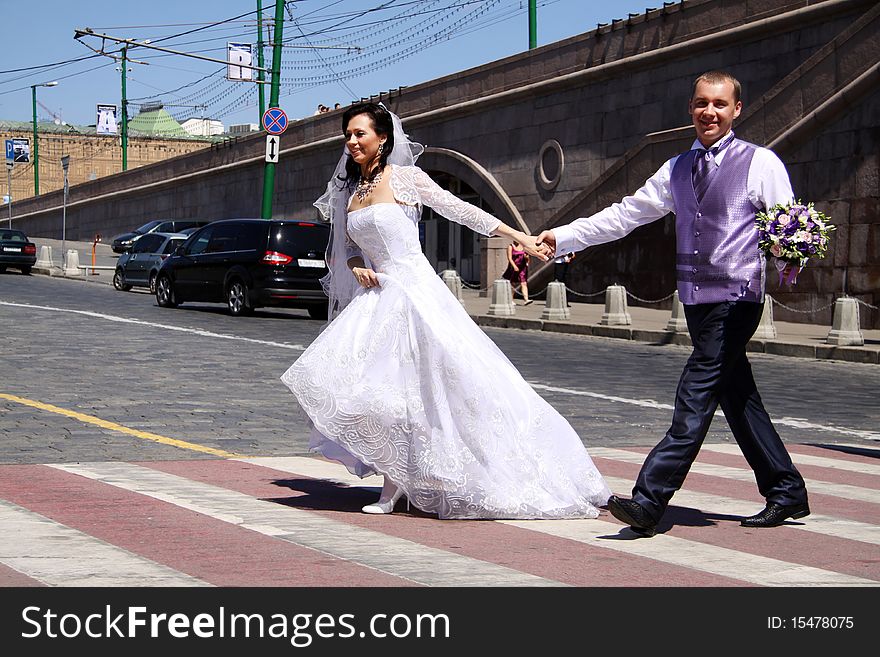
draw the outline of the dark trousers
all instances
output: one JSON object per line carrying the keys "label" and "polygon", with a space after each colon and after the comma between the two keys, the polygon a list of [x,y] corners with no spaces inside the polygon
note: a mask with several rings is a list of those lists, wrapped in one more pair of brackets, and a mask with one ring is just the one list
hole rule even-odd
{"label": "dark trousers", "polygon": [[709,429],[716,408],[720,404],[735,439],[755,474],[759,490],[767,501],[787,505],[807,502],[807,495],[804,480],[794,466],[761,401],[745,350],[760,321],[764,304],[748,302],[724,302],[709,304],[686,305],[684,309],[693,348],[678,384],[671,427],[658,445],[651,451],[643,465],[633,490],[633,498],[658,522],[673,495],[682,485]]}
{"label": "dark trousers", "polygon": [[561,282],[566,283],[566,279],[567,271],[569,263],[565,262],[561,263],[554,263],[554,276],[555,280]]}

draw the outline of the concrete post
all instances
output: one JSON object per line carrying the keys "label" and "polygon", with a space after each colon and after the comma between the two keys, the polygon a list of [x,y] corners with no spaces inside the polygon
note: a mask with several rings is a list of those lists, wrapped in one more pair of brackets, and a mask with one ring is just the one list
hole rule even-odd
{"label": "concrete post", "polygon": [[567,303],[567,296],[565,284],[559,281],[549,282],[547,289],[545,306],[541,316],[542,320],[568,320],[570,317],[570,310]]}
{"label": "concrete post", "polygon": [[488,289],[492,287],[492,281],[500,279],[507,266],[507,258],[506,249],[510,241],[503,237],[485,237],[480,240],[481,248],[480,296],[485,297],[489,295]]}
{"label": "concrete post", "polygon": [[81,276],[84,272],[79,267],[79,262],[78,251],[72,249],[67,251],[67,256],[63,272],[67,276]]}
{"label": "concrete post", "polygon": [[441,278],[452,293],[459,301],[460,303],[464,304],[461,281],[455,270],[445,270],[440,274]]}
{"label": "concrete post", "polygon": [[765,301],[761,318],[758,326],[752,338],[763,339],[774,339],[778,336],[773,317],[773,309],[774,299],[769,295],[765,295]]}
{"label": "concrete post", "polygon": [[52,250],[51,246],[45,245],[40,246],[40,254],[35,264],[35,268],[42,269],[49,269],[53,266],[52,257]]}
{"label": "concrete post", "polygon": [[852,297],[840,297],[835,302],[832,328],[826,339],[826,343],[841,346],[859,346],[864,345],[864,338],[860,328],[860,319],[858,301]]}
{"label": "concrete post", "polygon": [[495,316],[510,316],[515,314],[515,307],[513,301],[513,295],[512,288],[509,281],[505,279],[498,279],[493,282],[492,289],[491,302],[487,314]]}
{"label": "concrete post", "polygon": [[672,305],[672,311],[666,327],[667,332],[682,333],[686,333],[688,330],[684,312],[684,308],[679,296],[677,289],[673,294]]}
{"label": "concrete post", "polygon": [[632,325],[632,320],[628,311],[625,287],[618,285],[611,285],[606,289],[605,300],[605,310],[600,321],[600,325]]}

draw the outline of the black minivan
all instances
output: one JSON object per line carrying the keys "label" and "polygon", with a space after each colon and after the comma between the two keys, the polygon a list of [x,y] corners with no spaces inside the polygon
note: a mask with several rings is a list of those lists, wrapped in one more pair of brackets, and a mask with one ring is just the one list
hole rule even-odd
{"label": "black minivan", "polygon": [[231,315],[244,315],[261,306],[277,306],[305,308],[313,318],[326,319],[328,301],[319,279],[328,273],[324,258],[329,238],[329,225],[293,220],[232,219],[212,222],[196,231],[164,261],[156,279],[156,297],[159,307],[174,307],[186,301],[225,302]]}

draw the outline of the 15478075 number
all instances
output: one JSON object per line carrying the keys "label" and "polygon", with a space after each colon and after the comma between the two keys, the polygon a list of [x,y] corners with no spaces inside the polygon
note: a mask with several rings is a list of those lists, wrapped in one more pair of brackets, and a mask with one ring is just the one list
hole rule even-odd
{"label": "15478075 number", "polygon": [[798,616],[786,617],[772,616],[768,618],[768,629],[850,629],[854,628],[854,618],[850,616]]}

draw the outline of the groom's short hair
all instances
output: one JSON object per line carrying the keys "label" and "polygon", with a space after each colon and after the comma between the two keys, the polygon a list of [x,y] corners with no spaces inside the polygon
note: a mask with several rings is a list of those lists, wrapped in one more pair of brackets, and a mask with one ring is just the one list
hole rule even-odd
{"label": "groom's short hair", "polygon": [[710,84],[716,84],[725,82],[729,82],[733,85],[734,93],[734,101],[737,102],[740,100],[741,92],[741,84],[737,78],[728,72],[720,70],[712,70],[703,73],[694,80],[692,88],[692,99],[695,93],[697,85],[701,82],[706,82]]}

